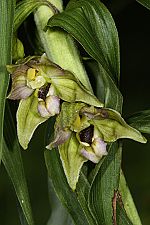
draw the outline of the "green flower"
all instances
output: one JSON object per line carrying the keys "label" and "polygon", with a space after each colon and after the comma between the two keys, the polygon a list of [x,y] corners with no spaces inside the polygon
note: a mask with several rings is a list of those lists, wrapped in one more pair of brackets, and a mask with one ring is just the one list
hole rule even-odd
{"label": "green flower", "polygon": [[48,60],[47,60],[45,56],[41,56],[43,57],[29,57],[23,60],[18,61],[18,64],[14,65],[7,66],[7,68],[11,74],[12,80],[12,88],[10,93],[8,97],[9,99],[16,100],[26,99],[33,94],[38,98],[38,107],[37,105],[38,112],[41,116],[47,118],[54,115],[59,114],[60,108],[60,100],[55,94],[55,92],[53,86],[50,81],[49,77],[56,74],[58,75],[63,74],[63,73],[62,69]]}
{"label": "green flower", "polygon": [[75,190],[81,168],[84,162],[88,160],[92,161],[94,163],[98,163],[102,157],[107,155],[107,145],[119,139],[125,138],[129,138],[142,143],[146,143],[146,139],[142,136],[140,132],[133,128],[128,125],[117,111],[111,109],[105,108],[100,108],[92,106],[89,106],[83,103],[68,103],[64,102],[61,107],[61,111],[56,120],[55,129],[55,133],[53,141],[47,146],[48,149],[52,149],[58,146],[59,151],[65,173],[69,184],[72,189]]}
{"label": "green flower", "polygon": [[38,125],[44,122],[49,118],[60,113],[60,100],[72,103],[77,102],[83,102],[95,106],[100,107],[104,105],[89,91],[85,88],[75,76],[69,71],[63,69],[48,59],[44,53],[41,57],[37,56],[28,57],[22,60],[20,60],[14,65],[6,66],[11,75],[12,79],[12,87],[8,98],[14,100],[20,100],[19,107],[17,113],[17,128],[19,141],[22,147],[26,149],[31,138],[34,132]]}

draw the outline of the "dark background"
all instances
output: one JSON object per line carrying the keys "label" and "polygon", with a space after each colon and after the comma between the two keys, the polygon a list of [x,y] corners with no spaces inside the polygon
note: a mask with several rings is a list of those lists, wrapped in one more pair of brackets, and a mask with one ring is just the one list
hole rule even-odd
{"label": "dark background", "polygon": [[[112,1],[104,1],[110,10],[115,20],[119,35],[120,40],[121,60],[121,89],[124,99],[124,106],[123,111],[124,117],[127,117],[134,112],[147,109],[150,109],[150,90],[149,86],[150,76],[150,59],[149,55],[150,51],[150,12],[142,6],[134,1],[127,1],[116,0]],[[124,141],[123,156],[123,162],[122,164],[123,170],[141,218],[143,225],[150,225],[150,174],[149,176],[150,168],[150,139],[147,134],[148,143],[144,145],[131,141]],[[36,220],[36,225],[45,225],[49,215],[49,209],[47,187],[47,172],[44,163],[42,143],[41,141],[41,145],[36,143],[36,137],[37,133],[35,133],[33,140],[30,146],[33,150],[22,151],[25,169],[29,187],[34,216]],[[1,166],[0,175],[0,222],[1,225],[20,225],[16,204],[16,199],[12,185],[7,175],[3,166]],[[42,126],[39,130],[42,134]]]}

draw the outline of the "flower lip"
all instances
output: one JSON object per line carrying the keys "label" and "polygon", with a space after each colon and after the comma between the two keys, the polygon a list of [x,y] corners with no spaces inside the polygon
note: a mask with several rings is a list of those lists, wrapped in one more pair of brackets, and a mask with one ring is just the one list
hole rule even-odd
{"label": "flower lip", "polygon": [[40,88],[38,92],[38,98],[43,99],[45,102],[46,98],[46,97],[48,93],[50,86],[50,84],[49,84],[45,86]]}
{"label": "flower lip", "polygon": [[80,139],[80,141],[84,143],[88,143],[90,146],[92,144],[92,140],[94,133],[94,125],[90,125],[90,126],[80,131],[79,135]]}

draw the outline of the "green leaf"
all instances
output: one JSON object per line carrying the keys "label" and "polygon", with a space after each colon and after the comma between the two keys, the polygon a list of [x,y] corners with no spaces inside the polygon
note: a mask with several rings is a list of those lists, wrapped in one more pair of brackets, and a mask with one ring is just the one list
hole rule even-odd
{"label": "green leaf", "polygon": [[150,10],[150,1],[148,0],[137,0],[137,2],[138,2],[148,9]]}
{"label": "green leaf", "polygon": [[11,63],[11,51],[12,31],[14,14],[14,6],[15,8],[14,0],[10,0],[6,1],[5,0],[1,0],[0,3],[0,80],[1,84],[0,93],[0,162],[1,160],[2,153],[3,137],[3,124],[4,116],[5,102],[7,91],[9,81],[9,77],[6,69],[6,65]]}
{"label": "green leaf", "polygon": [[38,126],[39,125],[47,120],[47,118],[44,118],[40,116],[37,110],[38,100],[38,98],[33,95],[32,95],[26,99],[20,101],[19,106],[17,112],[17,131],[19,142],[24,149],[26,149],[28,148],[28,144],[31,139],[33,134],[35,130]]}
{"label": "green leaf", "polygon": [[117,31],[112,17],[109,12],[106,8],[100,1],[96,0],[91,0],[87,1],[85,0],[81,0],[72,5],[74,6],[69,8],[60,14],[55,16],[50,19],[47,26],[50,27],[58,26],[62,28],[72,35],[85,49],[88,53],[91,56],[101,64],[102,66],[108,73],[113,79],[115,76],[115,80],[118,84],[119,78],[119,45]]}
{"label": "green leaf", "polygon": [[73,223],[69,214],[62,204],[60,202],[54,190],[52,182],[50,178],[48,178],[48,189],[50,202],[51,212],[50,217],[47,223],[47,225],[73,225]]}
{"label": "green leaf", "polygon": [[91,80],[94,76],[94,80],[92,84],[93,88],[98,99],[101,99],[104,104],[105,107],[114,109],[121,113],[123,100],[122,96],[119,90],[113,80],[103,68],[100,64],[95,61],[91,59],[90,59],[85,62],[90,75],[91,75]]}
{"label": "green leaf", "polygon": [[123,173],[121,170],[120,177],[119,190],[121,194],[123,203],[124,203],[124,207],[128,216],[134,225],[142,225],[142,224],[139,217],[138,213],[134,204],[134,202],[128,187]]}
{"label": "green leaf", "polygon": [[13,185],[20,204],[26,219],[27,220],[29,225],[33,225],[34,224],[33,220],[32,213],[29,196],[28,191],[27,184],[24,172],[23,164],[19,144],[17,139],[16,130],[14,126],[13,121],[10,110],[7,103],[6,107],[6,111],[4,127],[4,137],[5,139],[3,143],[3,149],[2,160]]}
{"label": "green leaf", "polygon": [[83,209],[86,216],[88,220],[90,225],[97,225],[97,222],[89,208],[88,203],[88,197],[90,189],[90,184],[87,178],[83,172],[84,168],[83,167],[81,173],[80,171],[79,181],[78,181],[76,190],[77,192],[77,197],[82,208]]}
{"label": "green leaf", "polygon": [[104,85],[103,78],[101,75],[101,72],[99,68],[99,64],[94,60],[90,58],[91,59],[87,58],[89,59],[84,59],[84,64],[87,71],[89,75],[91,82],[92,87],[94,91],[94,93],[97,97],[99,100],[100,98],[103,103],[104,103],[105,99]]}
{"label": "green leaf", "polygon": [[75,134],[76,133],[72,133],[71,136],[68,141],[67,141],[63,144],[59,146],[59,150],[60,156],[64,170],[68,183],[72,190],[74,190],[76,189],[76,185],[78,181],[79,177],[79,174],[82,167],[83,163],[87,161],[82,155],[81,157],[79,150],[80,146]]}
{"label": "green leaf", "polygon": [[127,215],[122,205],[122,208],[118,202],[117,203],[116,211],[117,215],[116,220],[117,223],[115,224],[124,225],[136,225],[132,223],[127,216]]}
{"label": "green leaf", "polygon": [[130,125],[131,126],[140,131],[141,132],[145,133],[150,134],[150,110],[143,110],[145,111],[141,111],[133,114],[133,115],[128,118],[128,122]]}
{"label": "green leaf", "polygon": [[115,83],[111,77],[110,77],[106,71],[104,71],[104,70],[100,64],[98,64],[99,68],[99,73],[98,75],[102,77],[104,86],[104,94],[105,98],[104,103],[105,107],[114,109],[121,113],[122,111],[122,107],[123,99],[121,94]]}
{"label": "green leaf", "polygon": [[36,9],[42,5],[45,5],[49,7],[55,12],[57,12],[57,10],[49,1],[45,0],[22,0],[21,2],[20,0],[16,7],[15,11],[14,24],[14,33],[16,32],[19,27],[30,14]]}
{"label": "green leaf", "polygon": [[110,145],[107,157],[105,157],[103,162],[101,166],[97,172],[96,170],[96,176],[94,176],[94,180],[92,181],[90,193],[89,198],[89,206],[92,211],[93,214],[97,220],[98,225],[99,224],[112,224],[113,211],[112,204],[112,200],[114,195],[114,191],[117,190],[118,186],[120,169],[121,157],[121,145],[119,148],[118,143],[114,143]]}

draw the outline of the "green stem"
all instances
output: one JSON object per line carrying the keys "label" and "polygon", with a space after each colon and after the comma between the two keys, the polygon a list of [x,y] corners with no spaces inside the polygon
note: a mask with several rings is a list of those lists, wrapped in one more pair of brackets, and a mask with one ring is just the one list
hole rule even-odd
{"label": "green stem", "polygon": [[[47,24],[48,20],[54,15],[54,13],[51,9],[46,6],[42,6],[36,11],[35,16],[35,20],[36,24],[40,37],[41,41],[43,45],[48,58],[63,68],[63,69],[68,70],[75,74],[75,75],[81,82],[83,84],[89,89],[92,91],[92,89],[86,72],[82,63],[76,46],[73,39],[72,38],[69,34],[62,30],[48,29],[45,33],[43,30]],[[63,9],[63,8],[61,0],[50,0],[49,2],[53,4],[61,13]]]}
{"label": "green stem", "polygon": [[120,190],[122,197],[122,198],[126,212],[129,218],[132,222],[135,225],[142,225],[141,221],[140,219],[136,208],[132,197],[129,189],[126,182],[123,172],[121,170],[120,179],[119,190]]}

